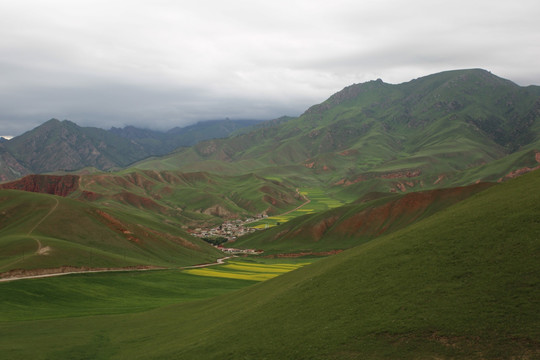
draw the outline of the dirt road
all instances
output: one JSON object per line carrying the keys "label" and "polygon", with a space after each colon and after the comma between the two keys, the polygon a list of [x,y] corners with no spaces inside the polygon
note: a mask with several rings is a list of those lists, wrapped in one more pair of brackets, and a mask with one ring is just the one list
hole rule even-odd
{"label": "dirt road", "polygon": [[[163,267],[159,267],[147,266],[149,267],[133,268],[119,268],[97,269],[78,270],[68,271],[63,271],[60,269],[58,269],[59,272],[54,272],[45,274],[35,275],[24,275],[2,278],[0,278],[0,282],[4,282],[11,281],[27,279],[34,279],[74,274],[100,273],[109,272],[116,272],[139,271],[162,270],[168,269]],[[235,257],[236,256],[230,256],[218,259],[217,259],[215,263],[211,263],[189,266],[183,267],[179,269],[187,269],[200,268],[224,264],[227,259]],[[51,270],[55,270],[57,269],[49,269]]]}

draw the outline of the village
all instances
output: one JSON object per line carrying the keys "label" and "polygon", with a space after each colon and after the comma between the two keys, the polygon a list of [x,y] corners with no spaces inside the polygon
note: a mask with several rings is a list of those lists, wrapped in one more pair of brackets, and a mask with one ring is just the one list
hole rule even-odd
{"label": "village", "polygon": [[265,214],[260,214],[254,217],[243,220],[240,219],[227,221],[220,225],[210,229],[198,228],[194,229],[191,233],[191,235],[207,240],[220,250],[227,253],[234,254],[258,254],[263,252],[261,250],[247,249],[239,249],[223,247],[223,243],[227,243],[234,242],[239,237],[256,231],[258,229],[246,226],[247,224],[269,217]]}

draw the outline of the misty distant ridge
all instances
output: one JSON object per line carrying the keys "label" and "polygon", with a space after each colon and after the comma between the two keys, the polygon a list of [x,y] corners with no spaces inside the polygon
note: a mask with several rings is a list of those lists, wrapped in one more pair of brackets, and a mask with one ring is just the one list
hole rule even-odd
{"label": "misty distant ridge", "polygon": [[180,147],[188,147],[204,140],[230,136],[235,131],[259,124],[263,120],[234,120],[230,119],[203,121],[184,127],[176,127],[166,131],[160,131],[127,126],[123,128],[112,128],[108,130],[94,127],[82,127],[69,120],[52,119],[35,128],[11,139],[0,138],[0,170],[0,181],[12,180],[28,174],[60,171],[72,171],[88,167],[93,167],[100,170],[111,170],[124,167],[137,161],[153,156],[165,155]]}
{"label": "misty distant ridge", "polygon": [[[52,119],[30,131],[0,144],[0,181],[13,180],[28,174],[60,171],[74,171],[89,167],[104,171],[112,171],[132,165],[146,159],[176,153],[175,166],[206,169],[206,165],[194,164],[209,161],[210,169],[216,161],[223,164],[245,160],[245,164],[268,164],[306,168],[323,174],[331,169],[339,172],[345,168],[351,169],[346,177],[337,178],[333,181],[355,182],[362,172],[377,164],[384,170],[383,162],[390,162],[390,168],[396,168],[395,161],[409,157],[415,158],[416,168],[425,167],[424,172],[429,171],[436,157],[456,153],[453,162],[434,176],[488,163],[519,151],[536,151],[540,135],[537,121],[540,115],[540,86],[522,87],[482,69],[450,70],[394,85],[378,80],[347,86],[321,103],[311,106],[300,117],[284,117],[269,121],[247,120],[222,120],[204,121],[184,127],[175,127],[165,132],[128,126],[106,130],[93,127],[81,127],[71,121]],[[235,135],[232,141],[202,142],[214,139],[224,139]],[[156,165],[150,162],[146,166],[151,167]]]}

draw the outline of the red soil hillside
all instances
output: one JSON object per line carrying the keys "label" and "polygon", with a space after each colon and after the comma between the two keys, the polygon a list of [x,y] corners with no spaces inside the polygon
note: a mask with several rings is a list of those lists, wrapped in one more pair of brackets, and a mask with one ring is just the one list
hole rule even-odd
{"label": "red soil hillside", "polygon": [[55,176],[57,175],[28,175],[28,176],[12,182],[0,184],[0,189],[6,189],[19,190],[31,192],[51,194],[65,197],[78,189],[79,183],[79,176],[75,175]]}
{"label": "red soil hillside", "polygon": [[380,235],[391,230],[396,230],[412,223],[436,211],[458,202],[470,196],[475,193],[485,189],[492,185],[487,183],[481,183],[470,186],[409,193],[397,199],[376,207],[368,208],[342,220],[332,230],[332,234],[339,236],[363,236],[372,237]]}
{"label": "red soil hillside", "polygon": [[237,246],[244,247],[259,248],[267,250],[279,250],[313,248],[319,251],[348,248],[386,233],[398,230],[435,213],[491,186],[491,183],[481,183],[470,186],[408,193],[403,195],[392,195],[377,193],[369,194],[355,203],[331,210],[323,213],[297,219],[263,232],[254,234],[237,240]]}

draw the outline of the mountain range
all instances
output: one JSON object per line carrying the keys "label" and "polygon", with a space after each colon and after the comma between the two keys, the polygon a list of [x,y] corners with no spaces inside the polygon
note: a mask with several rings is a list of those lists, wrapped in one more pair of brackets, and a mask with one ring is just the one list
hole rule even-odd
{"label": "mountain range", "polygon": [[132,126],[107,130],[90,127],[81,127],[68,120],[60,121],[56,119],[51,119],[38,127],[8,141],[4,140],[0,145],[0,181],[12,180],[33,173],[42,173],[58,171],[73,171],[88,167],[104,170],[118,169],[150,156],[164,155],[179,147],[190,146],[199,141],[216,137],[224,137],[241,128],[254,125],[260,122],[256,120],[233,120],[227,119],[201,122],[181,128],[177,127],[166,132],[162,132],[145,129],[139,129]]}
{"label": "mountain range", "polygon": [[[286,117],[264,122],[209,122],[161,133],[129,126],[107,130],[81,127],[69,121],[52,120],[0,145],[0,281],[31,275],[102,270],[162,269],[151,275],[113,275],[94,278],[81,274],[65,282],[55,277],[51,282],[17,281],[2,283],[0,302],[0,347],[8,358],[131,358],[212,359],[218,358],[317,359],[537,359],[540,353],[539,283],[540,226],[540,86],[522,87],[479,68],[438,73],[393,86],[380,80],[351,85],[296,117]],[[253,269],[294,257],[303,257],[314,263],[270,280],[214,298],[179,300],[168,299],[170,292],[188,292],[195,275],[177,269],[215,261],[223,252],[194,235],[233,225],[268,227],[225,243],[240,249],[257,249],[265,252],[232,266],[236,276],[240,267]],[[35,307],[48,294],[45,313]],[[210,280],[197,280],[204,292]],[[98,306],[87,314],[84,304]],[[229,286],[248,280],[237,278]]]}
{"label": "mountain range", "polygon": [[323,186],[340,198],[359,197],[370,191],[404,191],[463,185],[483,180],[495,181],[518,169],[537,166],[540,146],[540,102],[538,86],[522,87],[483,70],[474,69],[452,71],[431,75],[398,85],[387,84],[379,80],[348,86],[322,103],[311,107],[303,115],[226,139],[207,140],[164,157],[140,162],[132,166],[137,169],[181,169],[187,171],[211,171],[215,169],[230,174],[250,172],[280,180],[285,179],[302,184],[311,183]]}
{"label": "mountain range", "polygon": [[[297,118],[286,117],[266,122],[228,120],[204,122],[183,128],[174,128],[165,133],[128,127],[111,129],[83,128],[69,121],[51,120],[31,131],[0,144],[0,176],[3,181],[12,180],[27,174],[64,170],[73,171],[88,167],[110,170],[131,166],[138,169],[197,171],[218,171],[233,174],[253,172],[262,176],[307,177],[326,186],[341,185],[347,193],[370,182],[375,190],[401,190],[405,188],[428,188],[441,183],[459,185],[478,180],[494,180],[517,168],[535,165],[539,140],[540,86],[521,87],[481,69],[442,72],[396,85],[388,84],[380,80],[348,86],[322,103],[311,107]],[[387,177],[404,180],[388,182]],[[139,162],[151,156],[159,157]]]}
{"label": "mountain range", "polygon": [[[0,184],[0,188],[22,190],[57,195],[85,202],[106,212],[112,210],[122,213],[121,218],[143,213],[154,220],[149,230],[160,231],[159,222],[174,223],[188,231],[201,227],[215,226],[226,220],[240,220],[255,216],[270,216],[292,211],[308,200],[299,189],[314,189],[338,205],[349,204],[332,210],[322,202],[315,214],[307,215],[263,233],[258,233],[239,239],[239,245],[271,251],[311,250],[330,251],[347,248],[407,225],[472,194],[483,186],[469,187],[475,183],[503,181],[540,167],[540,86],[521,87],[481,69],[450,71],[431,75],[398,85],[387,84],[380,80],[348,86],[322,103],[311,107],[298,117],[285,117],[265,122],[228,120],[202,123],[184,128],[176,128],[164,133],[132,127],[104,129],[80,127],[69,121],[51,120],[31,131],[0,144],[2,179],[18,178],[13,181]],[[431,192],[442,188],[456,188],[445,193]],[[175,150],[163,156],[149,156],[171,150]],[[176,147],[205,138],[191,146]],[[29,172],[50,174],[21,176]],[[403,199],[400,194],[417,193]],[[385,219],[373,221],[374,214]],[[369,231],[364,224],[370,219]]]}

